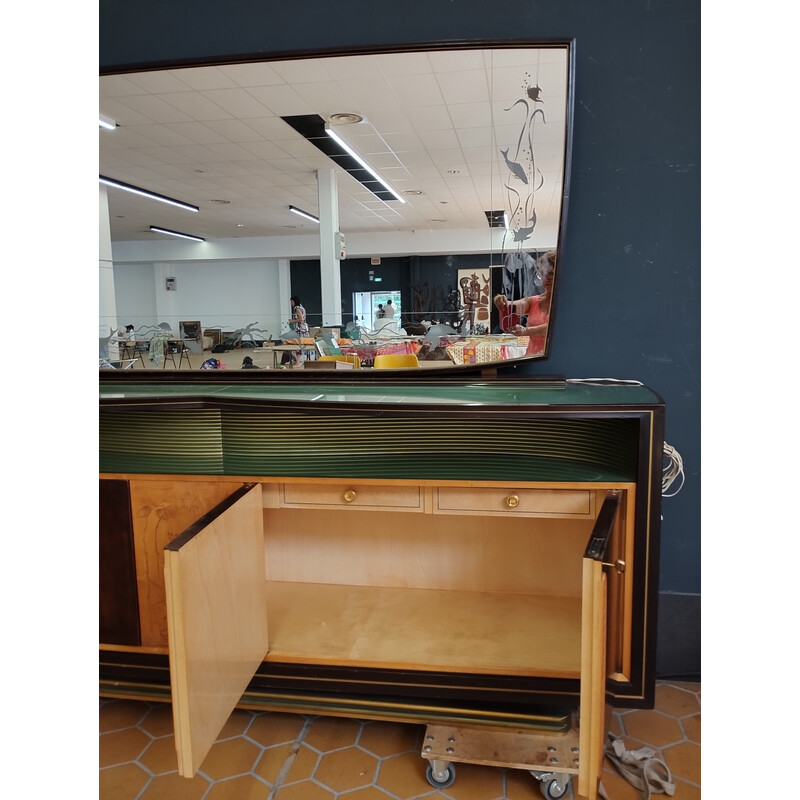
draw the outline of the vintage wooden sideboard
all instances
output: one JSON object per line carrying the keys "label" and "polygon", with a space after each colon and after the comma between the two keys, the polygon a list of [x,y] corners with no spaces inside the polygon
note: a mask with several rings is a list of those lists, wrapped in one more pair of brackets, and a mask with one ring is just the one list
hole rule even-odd
{"label": "vintage wooden sideboard", "polygon": [[429,781],[448,786],[455,762],[475,757],[439,742],[461,736],[534,743],[532,761],[508,764],[557,775],[545,797],[561,797],[565,781],[576,775],[579,795],[595,800],[609,707],[651,707],[653,700],[664,408],[657,394],[639,385],[599,385],[553,379],[364,379],[364,370],[279,378],[236,374],[125,382],[123,373],[102,377],[100,389],[100,691],[103,696],[172,701],[180,774],[193,776],[234,706],[425,723]]}

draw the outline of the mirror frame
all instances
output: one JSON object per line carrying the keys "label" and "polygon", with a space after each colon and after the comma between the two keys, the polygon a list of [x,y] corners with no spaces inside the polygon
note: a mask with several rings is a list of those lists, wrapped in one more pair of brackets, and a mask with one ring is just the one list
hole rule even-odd
{"label": "mirror frame", "polygon": [[[304,59],[367,55],[415,53],[443,50],[518,49],[566,49],[567,58],[563,182],[556,249],[557,259],[544,348],[541,354],[524,356],[513,359],[475,364],[458,365],[443,362],[441,367],[428,366],[422,370],[348,370],[343,375],[341,371],[271,370],[254,371],[246,370],[129,370],[99,369],[101,382],[127,383],[136,382],[155,383],[174,382],[207,383],[212,382],[261,383],[276,380],[305,382],[355,380],[406,381],[479,378],[484,379],[512,379],[526,373],[526,367],[533,362],[546,361],[550,354],[555,322],[570,192],[574,123],[575,39],[494,39],[488,38],[458,42],[436,41],[387,47],[348,47],[293,51],[247,56],[187,59],[108,67],[100,70],[99,77],[195,67],[278,62]],[[536,378],[545,382],[560,381],[560,376],[543,375]],[[501,251],[503,256],[510,251]]]}

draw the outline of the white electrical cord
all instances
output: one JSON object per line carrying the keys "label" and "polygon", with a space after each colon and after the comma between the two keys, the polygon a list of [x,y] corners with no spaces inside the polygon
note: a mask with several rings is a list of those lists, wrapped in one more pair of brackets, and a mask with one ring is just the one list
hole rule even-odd
{"label": "white electrical cord", "polygon": [[612,378],[601,378],[584,378],[566,379],[566,383],[598,384],[602,385],[609,384],[640,386],[645,385],[640,382],[641,381]]}
{"label": "white electrical cord", "polygon": [[[672,497],[678,494],[683,487],[685,480],[682,457],[674,447],[665,441],[663,445],[663,454],[667,462],[664,466],[662,472],[662,497]],[[566,383],[605,385],[627,385],[644,386],[640,381],[611,378],[579,378],[575,379],[567,379]],[[668,493],[669,489],[679,477],[681,481],[674,491]]]}
{"label": "white electrical cord", "polygon": [[[685,481],[685,477],[682,458],[679,452],[672,446],[665,441],[663,446],[664,456],[667,461],[663,468],[662,475],[662,497],[673,497],[682,489]],[[676,489],[671,493],[667,493],[674,482],[678,478],[680,478],[680,483]]]}

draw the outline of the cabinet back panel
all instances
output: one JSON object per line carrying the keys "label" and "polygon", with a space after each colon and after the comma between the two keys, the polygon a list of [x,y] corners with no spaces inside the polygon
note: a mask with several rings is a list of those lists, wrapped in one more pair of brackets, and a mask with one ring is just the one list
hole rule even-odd
{"label": "cabinet back panel", "polygon": [[455,515],[404,515],[399,519],[383,512],[360,511],[356,513],[302,509],[264,509],[266,575],[268,580],[350,585],[474,591],[517,592],[578,597],[581,591],[581,560],[592,528],[593,520],[513,518],[490,518]]}

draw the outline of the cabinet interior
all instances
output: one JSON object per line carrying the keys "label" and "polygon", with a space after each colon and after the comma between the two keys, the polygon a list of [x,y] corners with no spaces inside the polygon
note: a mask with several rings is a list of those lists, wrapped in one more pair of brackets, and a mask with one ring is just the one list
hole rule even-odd
{"label": "cabinet interior", "polygon": [[451,514],[394,513],[390,510],[269,508],[264,510],[265,571],[268,584],[269,660],[340,665],[552,677],[577,677],[580,671],[581,561],[594,518],[573,519]]}

